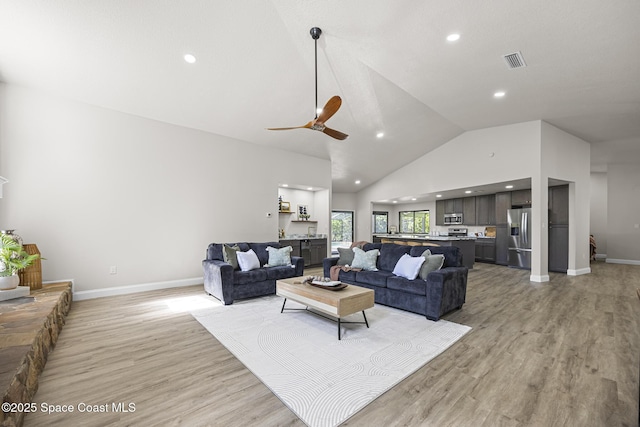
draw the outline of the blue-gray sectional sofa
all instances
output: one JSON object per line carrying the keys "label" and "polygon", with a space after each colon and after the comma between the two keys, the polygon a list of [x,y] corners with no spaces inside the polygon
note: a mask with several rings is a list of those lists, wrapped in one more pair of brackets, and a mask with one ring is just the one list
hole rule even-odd
{"label": "blue-gray sectional sofa", "polygon": [[[303,276],[304,270],[304,258],[291,256],[291,265],[283,265],[272,267],[265,267],[269,259],[268,246],[278,249],[282,246],[277,242],[253,243],[240,242],[242,243],[212,243],[207,247],[206,259],[202,261],[204,273],[204,287],[206,292],[228,305],[232,304],[235,299],[239,299],[276,294],[276,280],[293,277]],[[237,246],[243,253],[253,249],[259,259],[260,267],[249,271],[242,271],[225,262],[223,252],[224,244],[230,247]]]}
{"label": "blue-gray sectional sofa", "polygon": [[[340,270],[338,279],[342,282],[375,290],[375,302],[381,304],[425,315],[428,319],[436,321],[447,312],[461,308],[465,301],[467,284],[468,270],[462,263],[462,254],[458,247],[442,247],[408,246],[391,243],[367,243],[361,248],[365,251],[376,249],[380,251],[376,265],[379,271],[346,271]],[[420,256],[428,248],[432,254],[444,254],[444,263],[440,269],[429,273],[424,281],[420,277],[410,280],[393,274],[394,267],[400,258],[405,254],[415,257]],[[330,277],[331,267],[337,265],[338,257],[323,259],[323,272],[325,277]]]}

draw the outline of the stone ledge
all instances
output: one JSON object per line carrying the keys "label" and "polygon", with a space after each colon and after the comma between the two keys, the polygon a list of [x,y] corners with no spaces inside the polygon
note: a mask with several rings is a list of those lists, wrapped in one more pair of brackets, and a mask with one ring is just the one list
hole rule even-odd
{"label": "stone ledge", "polygon": [[[38,388],[38,379],[46,363],[49,352],[53,350],[59,334],[66,321],[66,317],[71,307],[72,297],[70,281],[45,285],[42,289],[32,290],[30,296],[0,302],[0,383],[3,393],[3,402],[16,403],[31,403]],[[24,413],[9,413],[1,412],[0,417],[0,426],[21,426],[24,419]]]}

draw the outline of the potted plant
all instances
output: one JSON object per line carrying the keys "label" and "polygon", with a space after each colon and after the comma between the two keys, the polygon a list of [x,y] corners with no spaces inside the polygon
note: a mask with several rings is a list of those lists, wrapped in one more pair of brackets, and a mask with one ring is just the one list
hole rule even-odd
{"label": "potted plant", "polygon": [[15,289],[19,284],[19,280],[18,271],[31,265],[40,256],[37,254],[29,254],[24,250],[23,246],[10,235],[6,234],[1,234],[0,259],[0,290]]}

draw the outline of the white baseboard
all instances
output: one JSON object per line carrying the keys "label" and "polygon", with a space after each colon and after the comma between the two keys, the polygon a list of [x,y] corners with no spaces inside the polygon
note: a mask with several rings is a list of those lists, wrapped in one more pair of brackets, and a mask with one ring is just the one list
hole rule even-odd
{"label": "white baseboard", "polygon": [[615,259],[607,258],[606,261],[606,263],[625,264],[634,265],[640,265],[640,260],[633,260]]}
{"label": "white baseboard", "polygon": [[161,282],[146,283],[142,284],[115,287],[92,290],[73,292],[73,300],[77,301],[103,297],[121,295],[156,290],[197,285],[202,284],[204,280],[203,277],[195,277],[197,278],[184,279]]}
{"label": "white baseboard", "polygon": [[548,282],[550,279],[549,275],[530,275],[530,279],[529,280],[533,282]]}
{"label": "white baseboard", "polygon": [[570,276],[575,276],[587,274],[591,273],[591,268],[589,267],[585,268],[579,269],[568,269],[567,271],[567,275]]}
{"label": "white baseboard", "polygon": [[607,254],[596,254],[595,256],[596,260],[601,259],[606,260],[607,256]]}

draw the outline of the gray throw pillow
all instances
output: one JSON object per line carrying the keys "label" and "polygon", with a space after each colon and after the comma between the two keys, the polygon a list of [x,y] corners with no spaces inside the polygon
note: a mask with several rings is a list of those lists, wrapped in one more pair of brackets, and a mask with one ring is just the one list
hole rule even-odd
{"label": "gray throw pillow", "polygon": [[233,267],[234,271],[235,270],[239,269],[239,265],[237,259],[237,252],[240,251],[239,245],[229,246],[225,244],[223,247],[223,261],[229,264]]}
{"label": "gray throw pillow", "polygon": [[444,262],[444,254],[431,254],[431,251],[428,249],[423,252],[421,256],[425,258],[425,262],[423,263],[419,273],[419,277],[424,280],[426,280],[429,273],[433,271],[439,270],[443,266]]}
{"label": "gray throw pillow", "polygon": [[354,255],[354,251],[350,248],[337,248],[339,253],[339,258],[337,262],[337,265],[341,266],[350,265],[353,263]]}

